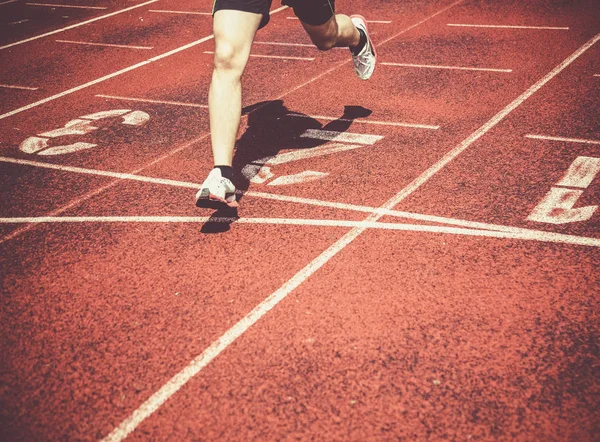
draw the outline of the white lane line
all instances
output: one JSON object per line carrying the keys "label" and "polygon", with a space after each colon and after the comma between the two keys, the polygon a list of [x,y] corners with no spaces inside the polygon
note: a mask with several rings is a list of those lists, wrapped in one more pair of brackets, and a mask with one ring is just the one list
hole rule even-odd
{"label": "white lane line", "polygon": [[29,19],[22,19],[24,20],[20,20],[13,22],[9,23],[9,25],[15,25],[23,23],[28,22],[31,20]]}
{"label": "white lane line", "polygon": [[160,100],[149,99],[143,98],[129,97],[109,95],[102,94],[98,94],[94,96],[101,98],[118,100],[125,101],[141,102],[150,103],[171,105],[178,106],[190,107],[199,108],[208,108],[208,105],[204,105],[195,103],[183,102]]}
{"label": "white lane line", "polygon": [[[342,220],[291,218],[252,218],[220,217],[160,216],[64,216],[60,217],[44,216],[41,217],[28,217],[0,218],[0,224],[56,224],[79,223],[205,223],[225,223],[271,225],[307,226],[344,228],[357,228],[436,233],[496,238],[554,242],[565,243],[564,238],[541,239],[535,232],[509,232],[414,224],[403,223],[375,222]],[[579,245],[595,247],[600,247],[600,238],[572,237],[568,243],[574,245]]]}
{"label": "white lane line", "polygon": [[[307,57],[285,56],[265,55],[255,54],[250,54],[250,57],[261,58],[279,59],[288,60],[293,60],[312,61],[316,58],[312,57]],[[214,54],[214,51],[204,51],[205,54]]]}
{"label": "white lane line", "polygon": [[35,3],[29,2],[24,4],[31,6],[41,6],[43,7],[62,8],[87,9],[100,10],[105,10],[109,8],[105,7],[86,6],[76,5],[54,4],[39,3]]}
{"label": "white lane line", "polygon": [[120,70],[84,84],[46,98],[22,107],[4,114],[0,115],[0,120],[27,110],[34,108],[38,106],[63,97],[97,84],[144,66],[172,55],[198,45],[214,38],[214,34],[201,39],[162,54]]}
{"label": "white lane line", "polygon": [[406,67],[418,68],[435,69],[460,70],[473,71],[479,71],[498,72],[509,73],[513,71],[510,69],[484,68],[470,67],[453,66],[433,65],[411,64],[404,63],[384,62],[380,62],[381,65],[391,66]]}
{"label": "white lane line", "polygon": [[384,138],[383,136],[375,135],[351,133],[347,132],[332,131],[317,129],[308,129],[299,136],[302,138],[307,138],[328,141],[334,141],[372,145]]}
{"label": "white lane line", "polygon": [[395,199],[398,204],[413,193],[475,142],[488,132],[519,106],[588,50],[597,42],[600,40],[600,34],[598,34],[591,39],[527,90],[494,116],[487,122],[453,149],[447,153],[436,163],[430,167],[403,189],[398,194]]}
{"label": "white lane line", "polygon": [[589,144],[600,145],[600,140],[583,139],[562,137],[554,136],[539,135],[531,134],[527,134],[524,138],[543,140],[554,141],[565,142],[578,143]]}
{"label": "white lane line", "polygon": [[110,44],[106,43],[86,42],[81,41],[61,40],[55,40],[56,42],[63,43],[74,44],[94,46],[111,47],[119,48],[138,49],[148,50],[153,49],[153,47],[141,46],[128,45]]}
{"label": "white lane line", "polygon": [[0,6],[16,2],[17,1],[19,0],[7,0],[9,1],[1,2],[0,1]]}
{"label": "white lane line", "polygon": [[350,122],[357,123],[378,125],[403,127],[433,130],[438,130],[441,126],[428,125],[412,123],[400,122],[392,122],[372,120],[358,119],[351,119],[318,115],[310,115],[294,113],[288,113],[287,116],[293,117],[314,119],[318,120]]}
{"label": "white lane line", "polygon": [[592,76],[596,77],[600,77],[600,74],[595,74]]}
{"label": "white lane line", "polygon": [[446,26],[457,27],[465,27],[488,28],[511,29],[521,29],[544,30],[569,30],[569,27],[562,27],[540,26],[534,26],[512,25],[503,25],[469,24],[458,24],[450,23]]}
{"label": "white lane line", "polygon": [[[473,230],[487,230],[515,234],[514,238],[527,236],[541,241],[574,244],[590,245],[590,240],[592,244],[597,239],[593,238],[562,234],[533,229],[529,229],[472,221],[387,209],[344,203],[334,202],[262,192],[248,191],[244,196],[290,203],[294,203],[343,210],[401,218],[418,221],[456,226]],[[0,162],[15,164],[81,174],[107,177],[190,189],[197,189],[201,183],[188,182],[157,178],[128,173],[124,173],[84,168],[5,157],[0,157]],[[59,210],[48,216],[52,218],[65,210]],[[76,203],[72,203],[68,208],[73,207]]]}
{"label": "white lane line", "polygon": [[52,35],[82,26],[93,22],[107,18],[139,8],[159,1],[160,0],[151,0],[146,2],[136,5],[120,10],[101,16],[97,17],[72,25],[52,31],[33,37],[32,37],[2,46],[0,46],[0,50],[8,48],[28,42],[32,41],[48,36]]}
{"label": "white lane line", "polygon": [[147,12],[158,13],[181,14],[184,15],[197,15],[210,16],[213,14],[210,12],[186,11],[170,10],[169,10],[150,10]]}
{"label": "white lane line", "polygon": [[[366,20],[367,23],[384,24],[389,24],[393,22],[390,20]],[[290,17],[286,17],[286,19],[291,20],[299,20],[297,17],[293,16],[288,16]]]}
{"label": "white lane line", "polygon": [[260,45],[274,45],[283,46],[302,47],[306,47],[315,48],[314,44],[291,43],[283,42],[279,42],[259,41],[255,41],[252,43]]}
{"label": "white lane line", "polygon": [[14,85],[0,84],[0,88],[21,89],[19,90],[37,90],[40,89],[36,87],[32,87],[20,86]]}

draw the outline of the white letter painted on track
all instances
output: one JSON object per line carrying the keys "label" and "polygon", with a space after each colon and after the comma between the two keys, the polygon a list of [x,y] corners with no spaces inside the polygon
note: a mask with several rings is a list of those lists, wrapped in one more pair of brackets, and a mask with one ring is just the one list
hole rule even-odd
{"label": "white letter painted on track", "polygon": [[578,190],[554,187],[550,191],[530,215],[526,220],[554,224],[563,224],[575,222],[587,221],[592,217],[598,206],[590,206],[578,208],[573,208],[578,199],[582,194],[583,190]]}
{"label": "white letter painted on track", "polygon": [[556,185],[564,187],[587,188],[591,183],[600,170],[600,158],[579,156],[572,164],[565,175]]}

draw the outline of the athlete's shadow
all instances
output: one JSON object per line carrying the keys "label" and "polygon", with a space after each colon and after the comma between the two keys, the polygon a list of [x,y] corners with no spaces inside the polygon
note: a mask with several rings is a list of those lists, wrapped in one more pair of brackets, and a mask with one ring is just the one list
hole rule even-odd
{"label": "athlete's shadow", "polygon": [[[236,148],[233,161],[234,183],[238,191],[238,202],[242,199],[250,184],[250,180],[259,172],[261,166],[284,149],[310,149],[324,144],[328,141],[304,137],[300,136],[310,129],[318,129],[328,131],[345,132],[352,124],[355,119],[369,116],[373,111],[360,106],[345,106],[342,115],[324,125],[314,118],[304,114],[291,111],[284,105],[282,99],[257,103],[242,109],[242,115],[247,117],[247,128],[236,144]],[[218,222],[208,221],[202,228],[203,233],[216,233],[227,231],[230,225],[237,217],[237,211],[233,209],[221,209],[214,213],[210,219],[220,218]]]}

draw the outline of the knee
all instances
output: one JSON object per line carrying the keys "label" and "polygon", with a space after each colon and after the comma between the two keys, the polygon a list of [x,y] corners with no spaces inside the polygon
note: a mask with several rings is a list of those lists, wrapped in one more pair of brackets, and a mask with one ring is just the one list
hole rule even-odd
{"label": "knee", "polygon": [[237,73],[241,76],[245,62],[243,55],[241,50],[236,49],[233,45],[223,42],[215,47],[214,62],[214,67],[216,71],[224,72]]}

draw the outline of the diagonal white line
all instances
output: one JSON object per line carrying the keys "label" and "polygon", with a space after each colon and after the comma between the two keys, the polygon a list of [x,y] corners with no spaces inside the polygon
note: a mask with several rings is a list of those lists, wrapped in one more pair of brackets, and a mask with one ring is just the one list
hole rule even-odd
{"label": "diagonal white line", "polygon": [[470,67],[453,66],[435,65],[411,64],[403,63],[387,62],[382,62],[379,64],[389,66],[408,67],[428,69],[456,70],[477,71],[500,72],[506,73],[510,73],[513,71],[510,69],[486,68]]}
{"label": "diagonal white line", "polygon": [[489,28],[512,29],[525,29],[548,30],[569,30],[569,27],[561,27],[539,26],[534,26],[512,25],[497,25],[475,24],[447,24],[447,26],[456,27],[466,27]]}
{"label": "diagonal white line", "polygon": [[569,142],[576,143],[591,144],[595,144],[600,145],[600,140],[581,139],[575,138],[570,138],[553,136],[537,135],[532,134],[528,134],[524,137],[531,139],[545,140],[552,141]]}
{"label": "diagonal white line", "polygon": [[9,1],[1,2],[0,1],[0,6],[5,5],[11,3],[13,3],[19,0],[7,0]]}
{"label": "diagonal white line", "polygon": [[139,49],[148,50],[153,49],[153,47],[143,46],[128,45],[114,44],[103,43],[91,42],[76,41],[68,40],[61,40],[57,39],[56,42],[62,43],[75,44],[93,46],[109,47],[122,48]]}
{"label": "diagonal white line", "polygon": [[151,0],[146,2],[136,5],[117,11],[72,25],[52,31],[33,37],[22,40],[15,42],[2,46],[0,46],[0,50],[4,49],[39,39],[48,36],[68,30],[76,28],[90,23],[117,15],[141,7],[157,2],[159,0]]}
{"label": "diagonal white line", "polygon": [[128,97],[109,95],[101,94],[97,94],[96,97],[110,99],[126,101],[141,102],[160,104],[164,104],[178,106],[188,107],[203,108],[208,108],[208,105],[198,104],[197,103],[181,102],[174,101],[158,100],[144,98]]}
{"label": "diagonal white line", "polygon": [[38,90],[38,88],[36,87],[32,87],[20,86],[14,85],[0,84],[0,88],[21,89],[19,90]]}
{"label": "diagonal white line", "polygon": [[31,2],[25,3],[25,5],[32,6],[50,7],[55,8],[63,8],[84,9],[105,10],[109,8],[105,7],[101,7],[87,6],[77,5],[55,4],[37,3]]}

